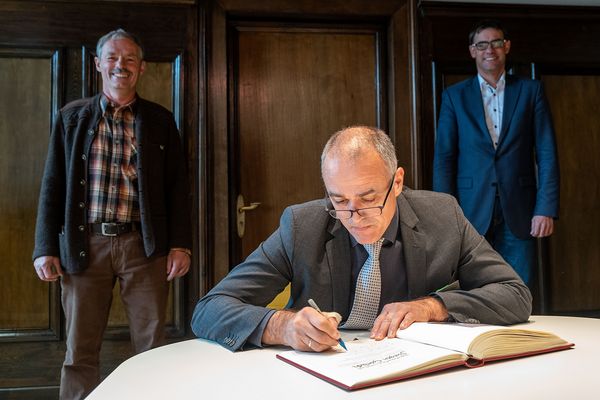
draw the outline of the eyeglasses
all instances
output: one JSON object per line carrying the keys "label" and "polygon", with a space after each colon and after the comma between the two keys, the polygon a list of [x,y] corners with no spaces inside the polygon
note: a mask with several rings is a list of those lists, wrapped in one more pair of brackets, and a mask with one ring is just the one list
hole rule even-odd
{"label": "eyeglasses", "polygon": [[497,40],[487,41],[481,41],[474,44],[471,44],[471,47],[473,47],[481,51],[487,50],[490,45],[491,45],[493,49],[499,48],[503,47],[506,41],[505,39],[495,39]]}
{"label": "eyeglasses", "polygon": [[342,210],[330,209],[326,207],[326,211],[334,218],[344,220],[352,218],[353,214],[355,213],[362,217],[375,217],[381,215],[393,186],[394,180],[393,176],[390,185],[385,196],[383,204],[381,206],[361,208],[352,210]]}

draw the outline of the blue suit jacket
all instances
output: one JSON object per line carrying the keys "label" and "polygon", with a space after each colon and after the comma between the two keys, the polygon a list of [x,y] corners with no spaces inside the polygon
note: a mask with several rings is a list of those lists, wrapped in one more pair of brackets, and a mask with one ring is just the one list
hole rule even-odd
{"label": "blue suit jacket", "polygon": [[541,82],[507,75],[505,88],[503,117],[498,146],[494,149],[486,123],[479,82],[477,76],[450,87],[443,93],[435,146],[433,177],[433,190],[454,195],[463,209],[465,215],[481,234],[485,234],[491,222],[496,189],[499,194],[505,220],[514,235],[523,239],[530,237],[531,220],[534,215],[558,217],[559,199],[559,172],[555,136],[550,112]]}

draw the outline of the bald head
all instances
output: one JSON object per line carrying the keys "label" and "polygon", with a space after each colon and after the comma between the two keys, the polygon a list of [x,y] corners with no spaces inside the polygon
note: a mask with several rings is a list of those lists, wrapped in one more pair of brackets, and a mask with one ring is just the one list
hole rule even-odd
{"label": "bald head", "polygon": [[354,126],[335,133],[326,144],[323,151],[321,164],[322,176],[329,202],[328,209],[352,211],[378,208],[382,213],[378,215],[366,215],[355,212],[345,219],[340,219],[341,223],[359,244],[373,243],[381,238],[395,214],[396,206],[396,199],[402,191],[404,169],[398,168],[394,147],[387,135],[379,129],[365,126]]}
{"label": "bald head", "polygon": [[352,126],[339,131],[332,135],[324,147],[321,158],[321,171],[324,176],[328,162],[334,159],[339,161],[350,162],[354,162],[365,157],[366,154],[373,152],[377,153],[386,166],[387,171],[386,175],[390,176],[394,174],[397,168],[397,160],[394,146],[386,133],[378,128],[365,126]]}

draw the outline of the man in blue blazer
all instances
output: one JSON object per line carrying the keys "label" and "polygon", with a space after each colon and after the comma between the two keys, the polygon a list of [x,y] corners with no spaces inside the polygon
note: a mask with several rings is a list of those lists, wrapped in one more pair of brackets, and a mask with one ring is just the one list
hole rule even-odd
{"label": "man in blue blazer", "polygon": [[553,219],[558,217],[559,201],[559,171],[555,138],[550,111],[541,82],[507,75],[505,69],[506,56],[510,50],[511,42],[506,37],[506,32],[496,21],[481,21],[469,35],[471,57],[475,59],[478,75],[450,87],[443,93],[436,139],[433,172],[433,190],[454,195],[471,223],[513,267],[527,284],[531,283],[536,259],[535,238],[553,234]]}
{"label": "man in blue blazer", "polygon": [[[452,196],[428,191],[411,190],[403,186],[403,169],[397,166],[395,149],[388,136],[378,128],[352,127],[333,134],[322,153],[322,175],[327,193],[326,198],[288,207],[284,212],[278,229],[197,303],[192,319],[192,329],[197,336],[215,341],[232,351],[280,343],[304,351],[324,351],[337,344],[339,320],[325,317],[307,305],[311,298],[325,311],[338,312],[345,327],[355,311],[360,292],[367,292],[378,300],[369,305],[372,319],[360,329],[371,329],[372,338],[393,337],[398,329],[406,328],[415,321],[440,321],[479,322],[493,324],[511,324],[527,320],[531,309],[531,294],[517,274],[471,225]],[[362,273],[367,266],[367,247],[381,241],[379,258],[380,285],[360,285]],[[266,307],[288,284],[292,284],[290,298],[285,310],[274,310]],[[450,285],[453,290],[438,290]]]}

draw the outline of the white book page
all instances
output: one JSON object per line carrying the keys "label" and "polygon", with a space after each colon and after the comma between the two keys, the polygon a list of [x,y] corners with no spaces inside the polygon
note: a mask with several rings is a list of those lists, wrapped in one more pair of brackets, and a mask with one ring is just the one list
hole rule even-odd
{"label": "white book page", "polygon": [[[331,351],[321,353],[301,352],[292,350],[281,352],[280,356],[319,374],[348,386],[391,378],[416,369],[426,363],[440,358],[446,361],[453,358],[457,360],[462,356],[458,353],[449,350],[396,339],[385,339],[378,341],[366,338],[350,339],[345,335],[344,339],[348,348],[347,352],[337,348]],[[441,364],[433,363],[428,369]]]}
{"label": "white book page", "polygon": [[398,330],[397,335],[398,338],[429,344],[465,353],[468,353],[468,349],[471,342],[479,335],[489,331],[503,329],[509,329],[499,326],[472,324],[450,323],[437,323],[415,322],[409,328],[402,330]]}

